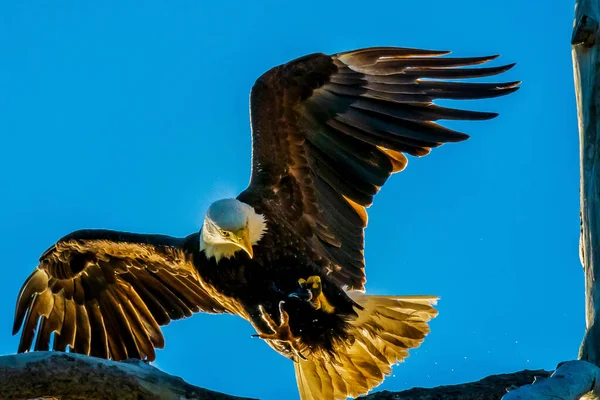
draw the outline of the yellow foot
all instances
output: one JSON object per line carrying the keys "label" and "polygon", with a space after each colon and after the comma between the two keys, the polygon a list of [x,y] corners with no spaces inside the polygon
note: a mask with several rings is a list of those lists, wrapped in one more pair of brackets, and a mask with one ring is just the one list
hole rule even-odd
{"label": "yellow foot", "polygon": [[317,310],[322,310],[327,313],[332,313],[336,310],[329,302],[322,291],[322,283],[319,275],[309,276],[307,279],[299,279],[298,283],[300,287],[298,291],[289,296],[300,298],[307,301]]}
{"label": "yellow foot", "polygon": [[267,333],[261,332],[251,336],[261,338],[261,339],[279,342],[284,348],[295,356],[304,360],[308,359],[302,354],[303,347],[300,338],[293,335],[289,325],[289,314],[283,309],[284,301],[279,301],[279,308],[280,320],[278,325],[265,310],[262,305],[259,306],[259,310],[262,318],[272,332],[273,333]]}

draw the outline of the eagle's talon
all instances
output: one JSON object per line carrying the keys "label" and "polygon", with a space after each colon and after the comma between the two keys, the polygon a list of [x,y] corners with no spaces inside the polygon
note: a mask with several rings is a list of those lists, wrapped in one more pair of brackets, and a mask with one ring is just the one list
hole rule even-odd
{"label": "eagle's talon", "polygon": [[328,313],[334,312],[334,307],[329,303],[322,290],[322,283],[319,275],[309,276],[307,279],[299,279],[298,282],[299,287],[297,291],[289,295],[289,297],[294,297],[307,302],[316,310],[322,310]]}
{"label": "eagle's talon", "polygon": [[[263,320],[267,325],[271,331],[276,332],[278,328],[278,326],[275,322],[267,312],[265,312],[263,305],[259,305],[259,310],[261,317]],[[280,309],[281,311],[281,306]]]}
{"label": "eagle's talon", "polygon": [[290,341],[294,339],[289,324],[289,315],[283,308],[284,301],[280,301],[278,307],[280,320],[278,325],[264,309],[262,305],[259,306],[259,311],[263,320],[273,333],[258,332],[258,336],[263,339],[286,341]]}
{"label": "eagle's talon", "polygon": [[264,309],[262,305],[259,306],[259,311],[263,320],[272,332],[272,333],[259,332],[255,334],[251,337],[257,337],[266,340],[270,340],[280,342],[295,356],[304,360],[308,359],[302,354],[302,347],[300,338],[294,336],[289,325],[289,314],[283,309],[284,301],[280,301],[278,306],[279,314],[279,325],[272,318]]}

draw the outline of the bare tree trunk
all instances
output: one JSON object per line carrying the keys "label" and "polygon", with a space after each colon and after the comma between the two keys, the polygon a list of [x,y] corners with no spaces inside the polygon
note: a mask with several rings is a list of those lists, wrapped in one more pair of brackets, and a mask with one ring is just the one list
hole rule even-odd
{"label": "bare tree trunk", "polygon": [[[600,308],[600,290],[596,284],[597,279],[600,275],[600,124],[600,61],[599,54],[600,38],[598,30],[600,18],[600,0],[576,0],[574,26],[571,41],[577,104],[580,147],[580,213],[581,219],[580,258],[584,269],[585,283],[586,331],[579,352],[579,361],[572,361],[557,370],[553,376],[541,384],[529,385],[509,393],[502,399],[536,399],[551,398],[578,399],[587,392],[600,393],[600,324],[599,316]],[[591,393],[586,398],[597,396]]]}
{"label": "bare tree trunk", "polygon": [[600,2],[596,0],[578,0],[576,4],[574,29],[572,39],[575,83],[578,111],[580,146],[581,229],[580,252],[585,273],[586,311],[586,333],[580,348],[579,358],[600,366],[600,321],[598,321],[598,313],[600,305],[600,292],[596,285],[596,278],[600,274],[600,164],[599,160],[600,140],[598,133],[600,94],[597,70],[600,66],[598,56],[598,24],[600,18]]}

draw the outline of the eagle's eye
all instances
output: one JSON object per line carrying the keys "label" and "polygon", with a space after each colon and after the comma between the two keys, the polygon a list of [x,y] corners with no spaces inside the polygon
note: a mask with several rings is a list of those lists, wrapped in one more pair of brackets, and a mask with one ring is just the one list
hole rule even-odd
{"label": "eagle's eye", "polygon": [[229,232],[225,230],[221,230],[220,233],[224,238],[228,238],[230,236],[230,232]]}

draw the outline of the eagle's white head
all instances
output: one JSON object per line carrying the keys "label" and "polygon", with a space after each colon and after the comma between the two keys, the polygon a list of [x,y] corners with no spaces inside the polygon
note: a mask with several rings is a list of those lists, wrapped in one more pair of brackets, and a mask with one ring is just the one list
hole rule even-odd
{"label": "eagle's white head", "polygon": [[252,246],[259,242],[267,228],[264,216],[255,212],[253,207],[236,199],[223,199],[212,203],[206,214],[200,236],[200,250],[204,251],[208,259],[214,256],[217,262],[223,257],[230,258],[238,251],[243,250],[252,258],[253,254]]}

